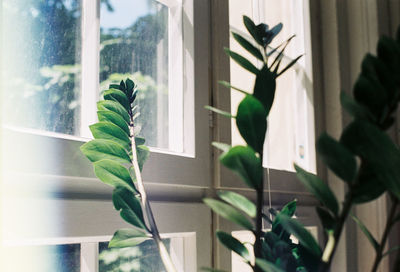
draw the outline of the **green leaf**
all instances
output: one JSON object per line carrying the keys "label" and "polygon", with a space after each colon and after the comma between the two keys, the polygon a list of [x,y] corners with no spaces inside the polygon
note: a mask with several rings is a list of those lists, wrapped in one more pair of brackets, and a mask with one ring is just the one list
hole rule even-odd
{"label": "green leaf", "polygon": [[112,197],[113,203],[116,210],[129,210],[134,214],[133,219],[134,223],[133,225],[139,228],[143,229],[147,229],[144,219],[140,200],[138,198],[139,196],[134,194],[130,191],[122,187],[118,187],[114,189]]}
{"label": "green leaf", "polygon": [[262,152],[267,128],[267,119],[266,121],[267,114],[263,106],[259,100],[248,94],[241,102],[238,107],[236,119],[236,124],[241,135],[245,139],[246,143],[252,147],[255,150],[260,153]]}
{"label": "green leaf", "polygon": [[237,42],[250,53],[255,57],[261,61],[264,61],[263,57],[259,49],[257,48],[243,37],[237,33],[232,32],[232,35]]}
{"label": "green leaf", "polygon": [[130,131],[127,123],[120,115],[114,112],[107,110],[103,110],[105,111],[99,111],[97,112],[98,118],[100,122],[109,122],[114,124],[121,128],[127,135],[130,135]]}
{"label": "green leaf", "polygon": [[94,171],[97,177],[103,182],[114,187],[123,187],[133,192],[137,191],[136,190],[133,184],[133,182],[128,170],[117,162],[108,159],[104,159],[93,163],[94,167]]}
{"label": "green leaf", "polygon": [[254,74],[257,74],[259,70],[248,60],[239,54],[232,51],[228,48],[224,48],[225,52],[236,62],[245,69]]}
{"label": "green leaf", "polygon": [[290,217],[292,217],[295,213],[297,206],[297,200],[294,200],[288,203],[281,209],[280,213],[284,214]]}
{"label": "green leaf", "polygon": [[313,236],[299,223],[294,219],[282,214],[277,215],[280,219],[281,224],[285,230],[295,236],[299,241],[309,252],[315,256],[320,256],[321,254],[321,250],[318,244],[315,240]]}
{"label": "green leaf", "polygon": [[117,102],[108,100],[104,100],[97,102],[97,107],[99,111],[106,110],[108,110],[116,113],[120,115],[125,121],[125,122],[130,123],[130,117],[128,112],[122,105]]}
{"label": "green leaf", "polygon": [[297,176],[309,192],[313,194],[317,199],[336,215],[338,214],[339,206],[336,197],[330,189],[320,178],[313,174],[307,172],[296,164],[294,166],[297,172]]}
{"label": "green leaf", "polygon": [[227,112],[211,106],[205,106],[204,108],[208,110],[212,111],[223,116],[230,118],[235,118],[231,113]]}
{"label": "green leaf", "polygon": [[278,266],[271,262],[258,258],[256,258],[255,262],[257,267],[258,267],[263,270],[261,271],[268,272],[286,272],[283,270]]}
{"label": "green leaf", "polygon": [[276,75],[271,72],[265,64],[264,67],[257,74],[254,89],[254,93],[253,95],[264,105],[266,113],[268,115],[272,106],[274,99],[276,87]]}
{"label": "green leaf", "polygon": [[253,202],[252,202],[248,199],[246,197],[234,192],[230,191],[219,191],[217,193],[220,198],[238,209],[244,212],[248,215],[253,218],[255,218],[256,214],[256,207]]}
{"label": "green leaf", "polygon": [[238,240],[229,234],[222,231],[218,231],[217,230],[216,235],[220,242],[226,247],[236,253],[247,261],[250,262],[250,255],[246,247]]}
{"label": "green leaf", "polygon": [[144,145],[138,145],[136,148],[138,161],[139,167],[141,171],[142,171],[145,161],[147,160],[150,154],[150,151],[148,147]]}
{"label": "green leaf", "polygon": [[259,187],[261,183],[263,172],[262,163],[260,159],[252,148],[248,146],[236,146],[231,148],[228,152],[223,153],[220,157],[220,160],[223,165],[235,172],[240,176],[241,176],[248,186],[255,189]]}
{"label": "green leaf", "polygon": [[224,152],[228,152],[231,148],[231,146],[229,144],[217,142],[212,142],[212,145],[218,149]]}
{"label": "green leaf", "polygon": [[99,139],[95,139],[84,144],[80,148],[82,152],[90,161],[95,162],[104,159],[108,159],[124,163],[130,164],[131,160],[128,154],[124,148],[120,145],[114,142],[109,140]]}
{"label": "green leaf", "polygon": [[263,45],[262,39],[261,41],[259,38],[257,32],[256,26],[252,20],[248,17],[247,16],[243,16],[243,21],[246,28],[250,34],[255,40],[258,44]]}
{"label": "green leaf", "polygon": [[109,243],[109,248],[116,248],[131,247],[136,246],[152,237],[143,232],[136,229],[131,229],[125,228],[119,230],[115,232],[113,237]]}
{"label": "green leaf", "polygon": [[304,55],[301,55],[299,56],[294,59],[283,69],[278,73],[277,72],[277,76],[275,77],[277,77],[284,73],[285,72],[296,63],[297,63],[297,61]]}
{"label": "green leaf", "polygon": [[233,89],[240,92],[241,93],[246,95],[250,94],[250,93],[246,91],[236,87],[232,86],[229,82],[225,81],[219,81],[217,82],[227,88],[232,89]]}
{"label": "green leaf", "polygon": [[318,216],[325,230],[332,230],[334,227],[336,223],[336,221],[334,217],[332,215],[327,209],[323,207],[317,206],[316,209]]}
{"label": "green leaf", "polygon": [[358,219],[358,218],[353,215],[352,214],[352,218],[357,224],[361,230],[365,235],[368,240],[377,252],[379,249],[379,245],[375,238],[373,236],[367,228],[363,223],[363,222]]}
{"label": "green leaf", "polygon": [[91,131],[94,138],[97,139],[105,139],[110,140],[119,144],[129,151],[130,147],[130,139],[128,135],[119,127],[118,126],[108,122],[99,122],[89,126],[89,127]]}
{"label": "green leaf", "polygon": [[[370,175],[363,175],[363,178],[373,175],[376,183],[378,187],[380,183],[384,184],[387,189],[400,199],[400,152],[396,145],[392,141],[388,135],[380,130],[375,126],[363,120],[356,120],[346,127],[342,134],[341,141],[349,149],[355,154],[361,157],[362,163],[368,163],[359,171],[367,171]],[[360,182],[361,186],[363,182],[361,178]]]}
{"label": "green leaf", "polygon": [[119,90],[120,89],[120,85],[118,84],[110,84],[109,87],[109,89],[118,89]]}
{"label": "green leaf", "polygon": [[108,89],[110,90],[106,90],[103,94],[104,99],[107,100],[114,101],[120,104],[128,111],[130,110],[130,103],[128,100],[127,96],[123,91],[115,89]]}
{"label": "green leaf", "polygon": [[346,93],[342,91],[340,94],[340,101],[342,106],[349,114],[355,118],[371,120],[375,120],[375,118],[369,111],[366,107],[362,105],[357,102]]}
{"label": "green leaf", "polygon": [[227,204],[218,200],[213,199],[209,198],[205,198],[204,200],[203,198],[204,203],[210,207],[213,211],[224,218],[241,226],[245,228],[245,229],[252,230],[253,226],[251,222],[242,214],[234,208]]}
{"label": "green leaf", "polygon": [[348,183],[351,183],[354,179],[357,173],[357,165],[356,160],[353,154],[343,145],[327,134],[323,133],[319,138],[316,145],[318,152],[321,156],[325,164],[339,177]]}
{"label": "green leaf", "polygon": [[126,82],[126,94],[129,99],[130,99],[130,103],[132,103],[134,99],[132,99],[132,95],[135,87],[135,83],[131,80],[128,77],[125,82]]}
{"label": "green leaf", "polygon": [[394,246],[394,247],[387,251],[382,255],[382,258],[387,256],[392,253],[398,250],[400,250],[400,246]]}

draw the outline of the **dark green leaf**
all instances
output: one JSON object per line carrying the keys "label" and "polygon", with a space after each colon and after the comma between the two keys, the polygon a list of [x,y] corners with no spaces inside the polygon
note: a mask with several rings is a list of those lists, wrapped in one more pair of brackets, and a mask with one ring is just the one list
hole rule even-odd
{"label": "dark green leaf", "polygon": [[108,89],[110,90],[106,90],[103,95],[104,99],[107,100],[114,101],[120,104],[121,104],[128,112],[130,108],[130,104],[128,99],[126,95],[123,91],[115,89]]}
{"label": "dark green leaf", "polygon": [[340,101],[342,106],[349,114],[355,118],[371,120],[375,120],[376,119],[369,111],[365,106],[360,104],[357,102],[346,93],[345,92],[341,92],[340,97]]}
{"label": "dark green leaf", "polygon": [[296,237],[299,241],[309,252],[315,256],[320,256],[321,254],[321,250],[318,244],[315,240],[313,236],[299,223],[294,219],[282,214],[278,214],[277,216],[280,217],[280,221],[284,229],[289,233],[290,233]]}
{"label": "dark green leaf", "polygon": [[129,114],[125,108],[120,104],[117,102],[108,100],[105,100],[97,102],[97,107],[99,111],[105,110],[109,110],[118,114],[128,123],[130,122],[130,118]]}
{"label": "dark green leaf", "polygon": [[228,49],[230,48],[225,48],[225,52],[236,62],[245,69],[254,74],[257,74],[259,70],[248,60],[242,56],[237,53],[236,53],[232,51]]}
{"label": "dark green leaf", "polygon": [[243,21],[246,28],[250,34],[255,40],[258,44],[263,45],[262,40],[259,39],[257,33],[256,26],[252,20],[248,17],[247,16],[243,16]]}
{"label": "dark green leaf", "polygon": [[248,215],[253,218],[256,216],[256,207],[253,202],[252,202],[248,199],[246,197],[234,192],[230,191],[219,191],[217,193],[220,198],[238,209],[244,212]]}
{"label": "dark green leaf", "polygon": [[[359,170],[362,171],[368,171],[369,176],[374,176],[377,186],[381,183],[397,197],[400,198],[400,152],[388,135],[380,130],[375,126],[363,120],[356,120],[346,127],[342,134],[341,141],[343,143],[355,154],[361,157],[363,163],[367,163],[366,167]],[[361,178],[360,182],[361,186],[363,182]],[[368,178],[367,174],[362,177]]]}
{"label": "dark green leaf", "polygon": [[126,84],[126,94],[127,96],[131,101],[129,102],[133,102],[134,98],[133,100],[130,99],[132,99],[132,95],[135,87],[135,83],[131,80],[129,78],[125,80]]}
{"label": "dark green leaf", "polygon": [[294,200],[288,203],[281,209],[280,213],[284,214],[290,217],[292,217],[295,213],[297,205],[297,200]]}
{"label": "dark green leaf", "polygon": [[130,135],[130,131],[127,123],[120,115],[114,112],[107,110],[103,110],[105,111],[98,111],[97,113],[99,121],[104,122],[109,122],[114,124],[121,128],[127,135]]}
{"label": "dark green leaf", "polygon": [[119,144],[129,151],[130,147],[130,139],[128,135],[119,127],[118,126],[108,122],[99,122],[89,126],[89,127],[91,131],[94,138],[97,139],[105,139],[110,140]]}
{"label": "dark green leaf", "polygon": [[334,227],[336,222],[335,219],[332,215],[327,209],[323,207],[317,206],[316,209],[318,216],[325,230],[332,230]]}
{"label": "dark green leaf", "polygon": [[261,61],[264,61],[263,57],[259,49],[257,48],[243,37],[237,33],[232,33],[232,35],[237,42],[250,53],[255,57]]}
{"label": "dark green leaf", "polygon": [[109,244],[109,248],[115,248],[132,247],[138,245],[146,240],[150,238],[151,237],[147,234],[143,232],[136,229],[132,229],[124,228],[126,229],[121,229],[115,232],[113,237]]}
{"label": "dark green leaf", "polygon": [[205,109],[212,111],[223,116],[230,118],[235,118],[231,113],[215,108],[211,106],[205,106]]}
{"label": "dark green leaf", "polygon": [[234,208],[227,204],[223,202],[216,200],[208,198],[204,198],[206,199],[203,199],[204,203],[210,207],[213,211],[224,218],[229,220],[245,228],[245,229],[252,230],[253,226],[251,222],[242,214]]}
{"label": "dark green leaf", "polygon": [[258,258],[256,258],[255,262],[257,267],[258,267],[263,270],[261,271],[268,272],[286,272],[283,270],[278,266],[271,262],[269,262],[265,260]]}
{"label": "dark green leaf", "polygon": [[264,141],[267,128],[267,119],[266,121],[267,114],[263,106],[259,100],[248,94],[241,102],[238,107],[236,119],[236,124],[241,135],[244,139],[248,145],[258,152],[261,153],[263,149]]}
{"label": "dark green leaf", "polygon": [[133,184],[133,182],[128,170],[117,162],[108,159],[104,159],[93,163],[94,167],[94,171],[97,177],[103,182],[114,187],[123,187],[133,192],[136,190]]}
{"label": "dark green leaf", "polygon": [[108,159],[130,164],[131,160],[128,154],[124,148],[120,145],[110,140],[96,139],[84,144],[80,148],[82,152],[90,161],[95,162],[104,159]]}
{"label": "dark green leaf", "polygon": [[135,138],[135,142],[136,146],[143,145],[145,144],[145,139],[144,137],[136,136]]}
{"label": "dark green leaf", "polygon": [[146,228],[144,219],[140,200],[138,198],[139,196],[126,189],[122,187],[118,187],[113,190],[113,193],[112,198],[114,206],[116,210],[130,210],[134,213],[137,218],[136,220],[137,222],[135,225],[140,228],[144,229]]}
{"label": "dark green leaf", "polygon": [[120,89],[119,87],[120,90],[125,92],[126,90],[126,86],[123,80],[121,80],[120,85]]}
{"label": "dark green leaf", "polygon": [[109,89],[120,89],[120,85],[118,84],[110,84],[109,87]]}
{"label": "dark green leaf", "polygon": [[307,172],[296,164],[294,164],[297,174],[297,176],[309,192],[313,194],[317,199],[336,215],[338,214],[339,206],[336,197],[330,189],[320,178],[313,174]]}
{"label": "dark green leaf", "polygon": [[220,242],[226,247],[236,253],[247,261],[250,262],[250,255],[246,247],[239,241],[235,238],[229,234],[222,231],[218,231],[217,230],[216,235]]}
{"label": "dark green leaf", "polygon": [[276,77],[268,68],[266,65],[257,73],[254,89],[254,94],[253,94],[257,99],[261,101],[265,108],[265,110],[268,116],[274,100],[276,85],[276,80],[275,82]]}
{"label": "dark green leaf", "polygon": [[400,246],[396,246],[387,251],[381,256],[384,257],[385,257],[390,254],[398,250],[400,250]]}
{"label": "dark green leaf", "polygon": [[379,174],[374,171],[374,168],[369,167],[369,163],[364,160],[361,164],[358,176],[358,183],[355,187],[354,185],[352,190],[353,190],[352,194],[354,203],[359,204],[365,203],[373,200],[377,198],[383,194],[386,190],[385,183],[381,182],[378,176]]}
{"label": "dark green leaf", "polygon": [[346,182],[351,183],[354,179],[356,175],[357,171],[357,165],[356,160],[353,154],[343,145],[327,134],[323,133],[319,138],[316,145],[318,152],[321,156],[324,162],[335,174]]}
{"label": "dark green leaf", "polygon": [[259,187],[261,183],[263,172],[262,163],[259,157],[257,157],[255,151],[251,147],[247,146],[236,146],[231,148],[228,152],[223,153],[220,158],[221,163],[227,167],[241,176],[248,186],[255,189]]}
{"label": "dark green leaf", "polygon": [[367,228],[363,223],[362,221],[361,221],[356,217],[352,215],[353,220],[355,221],[361,230],[365,235],[368,240],[369,241],[376,251],[378,251],[379,247],[379,245],[375,238],[373,236]]}
{"label": "dark green leaf", "polygon": [[285,72],[296,63],[297,63],[297,61],[304,55],[301,55],[299,56],[294,59],[283,69],[278,73],[277,72],[277,77],[284,73]]}

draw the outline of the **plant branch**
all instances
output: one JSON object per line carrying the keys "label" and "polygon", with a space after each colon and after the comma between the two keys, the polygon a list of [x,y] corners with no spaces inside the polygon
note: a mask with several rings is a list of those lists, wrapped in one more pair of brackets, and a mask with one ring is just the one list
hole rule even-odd
{"label": "plant branch", "polygon": [[399,202],[397,198],[392,196],[391,195],[392,203],[388,217],[387,219],[385,229],[380,243],[378,248],[376,252],[376,255],[373,266],[371,271],[374,272],[378,270],[378,267],[383,257],[383,251],[385,247],[390,231],[395,222],[393,222],[394,218],[395,218],[396,212]]}
{"label": "plant branch", "polygon": [[[141,197],[141,202],[144,209],[146,213],[150,226],[152,236],[155,241],[160,252],[161,258],[165,267],[168,272],[176,272],[176,269],[166,248],[161,238],[155,221],[149,201],[146,194],[142,178],[141,173],[138,162],[136,150],[136,146],[133,128],[133,125],[130,125],[132,152],[133,160],[132,162],[137,182],[137,188]],[[133,123],[133,118],[131,118],[131,122]]]}

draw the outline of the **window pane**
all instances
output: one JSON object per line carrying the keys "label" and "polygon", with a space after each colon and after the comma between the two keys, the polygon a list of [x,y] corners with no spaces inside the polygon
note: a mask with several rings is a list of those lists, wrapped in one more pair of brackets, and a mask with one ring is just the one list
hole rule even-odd
{"label": "window pane", "polygon": [[4,123],[9,125],[75,135],[79,135],[80,73],[80,23],[81,13],[80,0],[59,0],[45,1],[23,0],[2,0],[1,44],[2,48],[0,61],[1,67],[1,88],[3,92],[3,109]]}
{"label": "window pane", "polygon": [[100,82],[101,90],[107,89],[110,83],[116,83],[128,77],[132,78],[138,86],[138,95],[136,101],[140,115],[136,124],[141,130],[140,134],[145,137],[148,145],[160,148],[169,148],[169,112],[168,108],[169,64],[169,43],[168,39],[169,13],[168,7],[156,1],[142,0],[133,1],[129,0],[120,0],[116,1],[109,1],[109,5],[102,5],[100,23],[101,27],[100,64]]}
{"label": "window pane", "polygon": [[54,245],[32,246],[25,246],[7,247],[5,248],[6,258],[3,258],[5,271],[26,272],[24,271],[35,272],[55,271],[60,272],[80,272],[80,244],[67,244],[65,245]]}

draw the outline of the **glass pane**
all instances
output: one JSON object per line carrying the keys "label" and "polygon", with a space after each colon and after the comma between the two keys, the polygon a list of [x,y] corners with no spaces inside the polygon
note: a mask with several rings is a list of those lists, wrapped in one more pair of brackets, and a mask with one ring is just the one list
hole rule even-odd
{"label": "glass pane", "polygon": [[4,123],[9,125],[75,135],[79,135],[80,73],[80,25],[81,11],[80,0],[54,0],[50,1],[24,0],[2,0],[1,43],[2,49],[0,61],[1,69],[1,88],[3,92],[3,109]]}
{"label": "glass pane", "polygon": [[[163,272],[165,269],[162,262],[156,245],[153,240],[148,240],[135,247],[125,248],[116,248],[108,249],[108,242],[99,243],[99,272],[117,271],[126,272],[134,271]],[[170,239],[164,239],[164,242],[167,248],[170,248]]]}
{"label": "glass pane", "polygon": [[67,272],[80,272],[80,244],[67,244],[65,245],[54,245],[32,246],[23,246],[9,247],[5,248],[6,258],[3,258],[5,271],[22,272],[30,271],[28,272],[44,272],[48,271]]}
{"label": "glass pane", "polygon": [[138,86],[138,95],[136,101],[140,114],[136,125],[141,128],[141,135],[145,137],[148,145],[160,148],[169,148],[168,92],[169,77],[168,52],[168,32],[169,8],[156,1],[142,0],[133,1],[129,0],[108,1],[108,5],[102,5],[100,23],[101,27],[100,64],[100,82],[101,90],[107,89],[110,83],[119,83],[119,81],[131,77]]}

